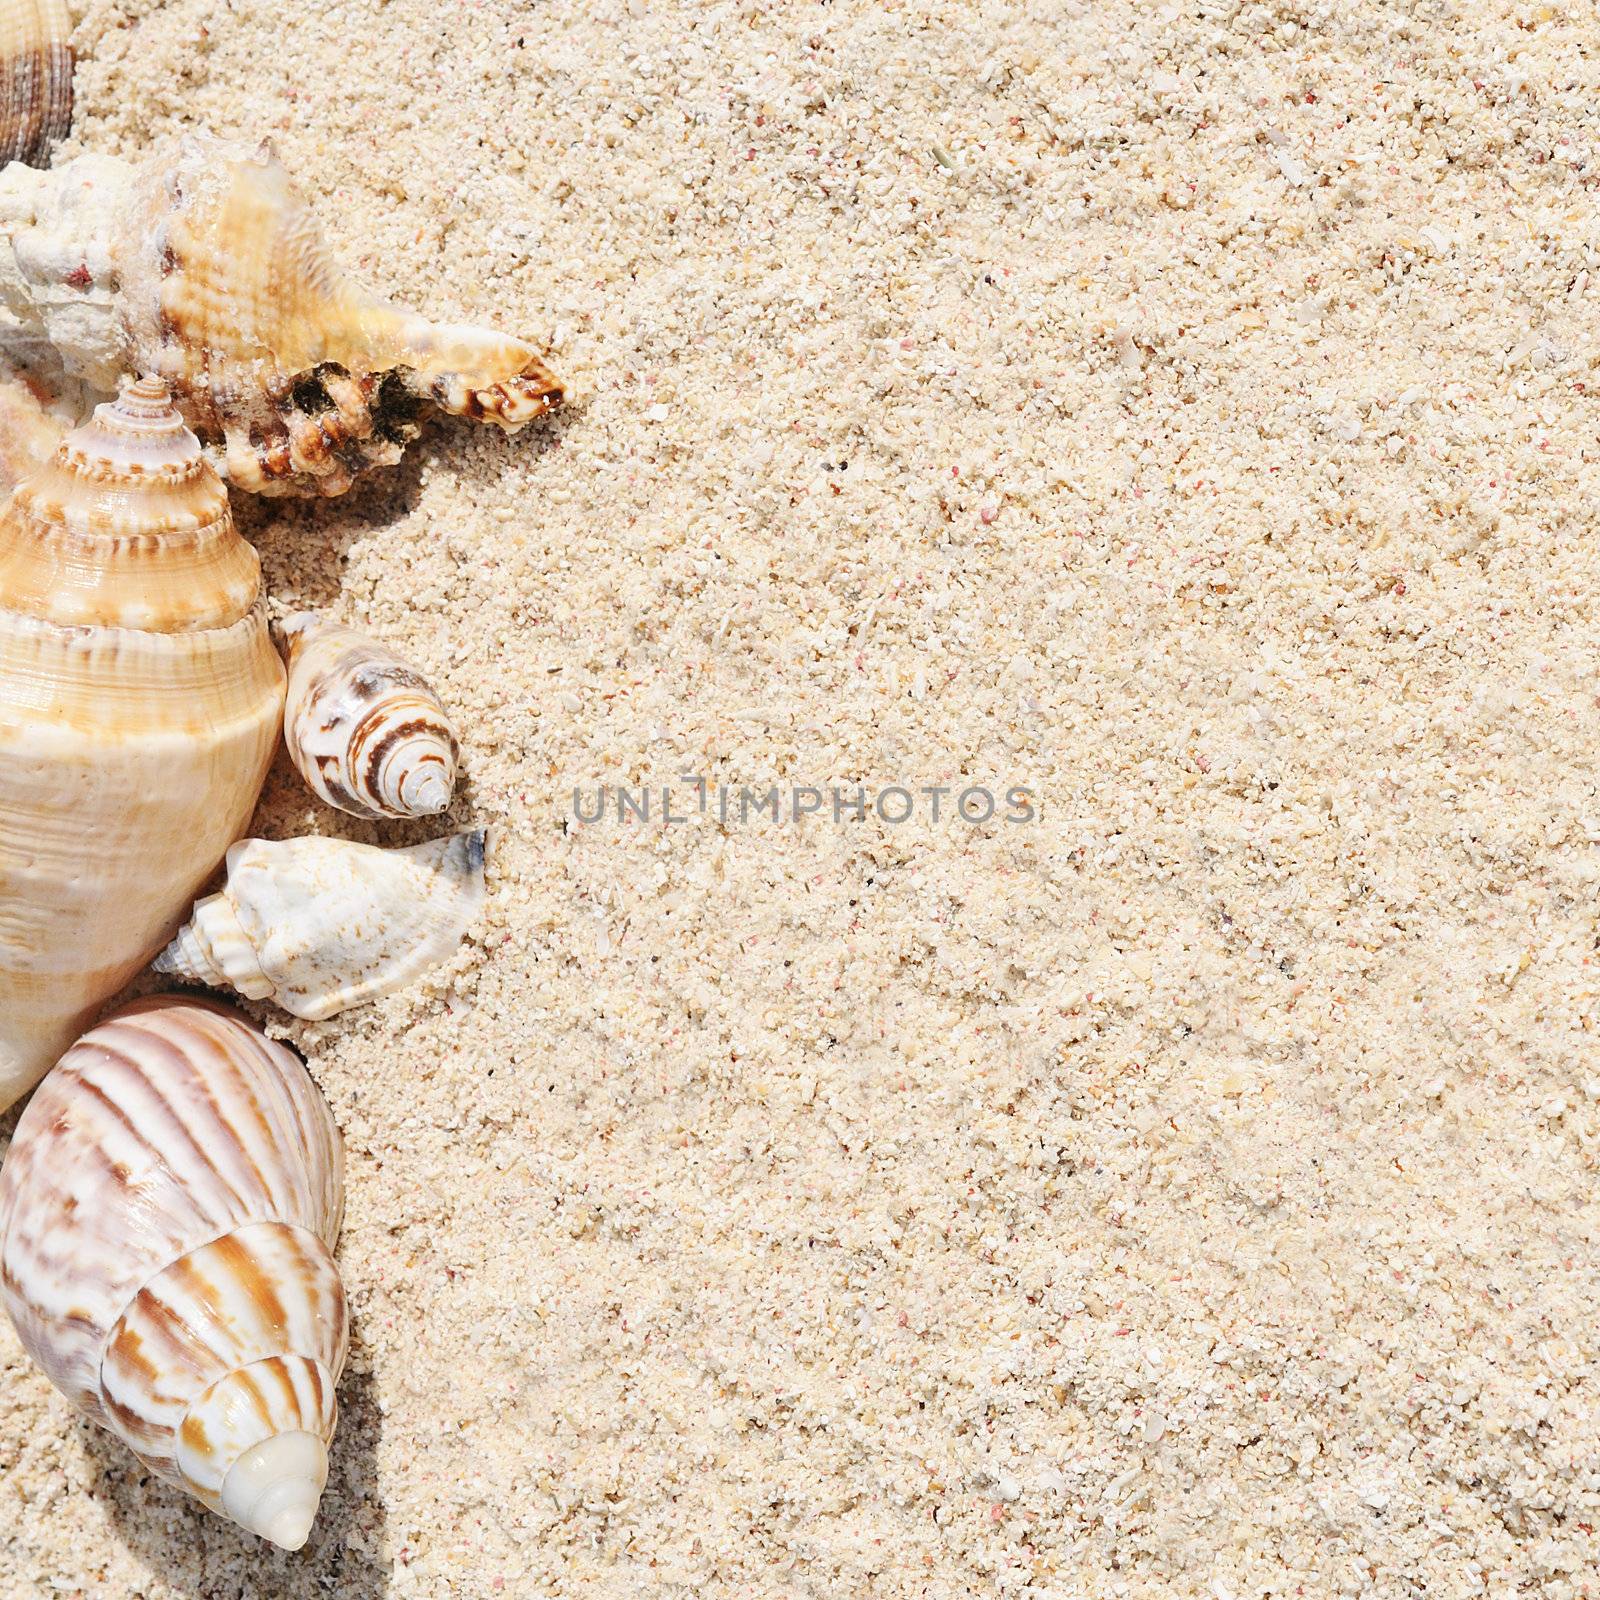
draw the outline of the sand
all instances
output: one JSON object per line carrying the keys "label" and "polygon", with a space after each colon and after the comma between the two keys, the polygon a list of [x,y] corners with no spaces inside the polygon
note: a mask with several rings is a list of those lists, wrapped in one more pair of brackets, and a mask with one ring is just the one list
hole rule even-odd
{"label": "sand", "polygon": [[[438,315],[490,321],[549,347],[575,403],[514,440],[451,422],[341,503],[240,506],[280,610],[320,605],[414,655],[460,716],[468,777],[449,822],[495,829],[491,910],[456,964],[404,995],[313,1027],[256,1010],[303,1051],[346,1133],[350,1184],[341,1254],[357,1330],[323,1519],[304,1553],[275,1554],[161,1487],[63,1403],[0,1332],[0,1594],[109,1597],[1049,1597],[1591,1596],[1600,1593],[1595,1158],[1600,1146],[1596,620],[1597,77],[1591,16],[1581,6],[648,4],[90,2],[79,14],[77,149],[132,153],[190,127],[274,140],[358,274]],[[717,786],[1031,788],[1034,822],[806,817],[717,820]],[[668,783],[703,778],[706,816],[575,822],[573,788]],[[368,827],[321,809],[280,763],[257,828],[409,843],[439,828]]]}

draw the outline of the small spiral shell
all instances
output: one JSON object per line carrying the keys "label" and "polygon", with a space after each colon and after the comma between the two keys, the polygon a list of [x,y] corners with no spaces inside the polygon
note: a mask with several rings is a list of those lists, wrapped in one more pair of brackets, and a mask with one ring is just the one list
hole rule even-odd
{"label": "small spiral shell", "polygon": [[430,816],[447,809],[453,794],[459,746],[457,735],[437,695],[421,675],[398,655],[359,631],[302,612],[282,624],[289,670],[284,740],[294,765],[317,796],[342,811],[369,819]]}
{"label": "small spiral shell", "polygon": [[70,131],[73,96],[73,57],[70,45],[71,23],[66,0],[0,0],[0,165],[19,160],[33,166],[43,165],[51,144]]}
{"label": "small spiral shell", "polygon": [[337,1413],[334,1391],[349,1343],[345,1295],[331,1256],[342,1214],[342,1152],[329,1110],[298,1059],[231,1011],[206,1001],[164,995],[124,1006],[79,1040],[49,1074],[20,1119],[0,1176],[0,1294],[26,1350],[76,1408],[121,1438],[148,1468],[212,1508],[288,1549],[302,1545],[316,1513]]}

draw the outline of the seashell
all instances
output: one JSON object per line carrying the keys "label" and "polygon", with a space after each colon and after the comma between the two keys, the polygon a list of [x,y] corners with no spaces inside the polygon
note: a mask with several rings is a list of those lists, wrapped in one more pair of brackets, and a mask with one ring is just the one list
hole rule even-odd
{"label": "seashell", "polygon": [[357,630],[301,612],[282,623],[289,673],[284,732],[290,759],[312,790],[330,805],[355,816],[398,818],[427,816],[446,810],[452,798],[459,744],[450,720],[433,689],[405,660]]}
{"label": "seashell", "polygon": [[227,1518],[289,1550],[301,1547],[316,1515],[337,1415],[335,1389],[348,1349],[345,1293],[332,1258],[343,1206],[341,1143],[328,1108],[299,1059],[226,1008],[198,999],[160,995],[120,1008],[69,1049],[22,1114],[0,1175],[0,1294],[26,1351],[78,1410],[122,1439],[146,1467]]}
{"label": "seashell", "polygon": [[36,166],[43,163],[53,142],[65,136],[70,128],[73,99],[73,57],[70,45],[71,23],[66,0],[0,0],[0,165],[19,160]]}
{"label": "seashell", "polygon": [[484,901],[484,834],[481,829],[403,849],[386,850],[341,839],[305,837],[279,842],[249,839],[229,849],[224,889],[199,901],[190,920],[154,964],[158,972],[216,987],[230,987],[251,999],[268,999],[300,1018],[316,1021],[403,988],[455,952]]}
{"label": "seashell", "polygon": [[273,753],[281,716],[284,674],[265,621],[256,553],[235,531],[224,490],[158,381],[134,383],[65,438],[44,466],[20,482],[0,516],[0,1109],[35,1084],[94,1012],[150,958],[250,817]]}
{"label": "seashell", "polygon": [[0,370],[0,493],[9,493],[23,477],[36,470],[47,461],[72,423],[38,393],[21,375],[11,376]]}
{"label": "seashell", "polygon": [[10,342],[49,341],[68,373],[108,392],[123,371],[149,371],[165,377],[184,415],[233,484],[260,493],[339,494],[368,467],[397,461],[425,403],[513,430],[561,403],[563,388],[528,345],[487,329],[437,324],[367,293],[336,267],[315,219],[268,145],[251,147],[193,135],[136,166],[105,156],[85,156],[44,174],[15,164],[0,174],[0,301],[18,320],[2,337]]}

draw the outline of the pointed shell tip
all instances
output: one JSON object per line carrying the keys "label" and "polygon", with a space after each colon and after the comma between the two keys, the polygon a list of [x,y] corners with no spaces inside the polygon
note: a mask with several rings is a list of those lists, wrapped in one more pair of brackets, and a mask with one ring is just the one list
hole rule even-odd
{"label": "pointed shell tip", "polygon": [[289,1551],[298,1550],[305,1544],[316,1515],[328,1469],[326,1447],[316,1435],[297,1430],[267,1438],[243,1454],[229,1470],[222,1487],[222,1503],[226,1513],[250,1531]]}

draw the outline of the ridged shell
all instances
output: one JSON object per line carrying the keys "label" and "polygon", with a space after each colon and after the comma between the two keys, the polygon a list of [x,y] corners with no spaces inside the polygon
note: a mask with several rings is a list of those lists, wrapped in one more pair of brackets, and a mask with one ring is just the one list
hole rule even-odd
{"label": "ridged shell", "polygon": [[289,756],[311,789],[328,804],[356,816],[398,818],[429,816],[447,809],[453,794],[459,744],[455,730],[436,693],[410,663],[361,632],[302,612],[282,624],[289,671],[284,731]]}
{"label": "ridged shell", "polygon": [[223,1514],[291,1549],[304,1541],[322,1487],[348,1339],[346,1299],[332,1256],[342,1214],[342,1152],[330,1112],[298,1059],[230,1010],[205,1001],[165,995],[124,1006],[77,1042],[45,1080],[20,1119],[0,1176],[0,1293],[25,1349],[75,1407],[125,1441],[149,1469]]}
{"label": "ridged shell", "polygon": [[306,837],[279,842],[251,839],[230,848],[225,888],[197,903],[192,918],[154,964],[158,972],[216,987],[231,987],[251,999],[268,999],[298,1017],[316,1021],[405,987],[455,952],[484,900],[484,834],[478,830],[404,849],[387,850],[338,839]]}
{"label": "ridged shell", "polygon": [[0,165],[13,161],[42,165],[53,142],[69,133],[73,100],[73,57],[70,43],[71,23],[66,0],[0,0]]}
{"label": "ridged shell", "polygon": [[37,470],[49,459],[75,418],[65,417],[20,376],[0,376],[0,496],[8,495],[22,478]]}
{"label": "ridged shell", "polygon": [[190,135],[136,168],[109,157],[83,157],[45,175],[17,166],[0,175],[0,299],[19,321],[0,338],[50,341],[70,374],[107,390],[125,370],[154,371],[167,380],[185,416],[234,484],[261,493],[339,494],[368,466],[396,461],[424,403],[514,429],[560,404],[563,388],[528,344],[485,329],[434,324],[359,287],[335,265],[316,221],[268,145],[250,147]]}
{"label": "ridged shell", "polygon": [[234,529],[224,490],[159,383],[141,382],[64,439],[47,465],[21,482],[0,516],[0,1108],[36,1083],[95,1011],[149,959],[251,816],[277,738],[285,677],[260,605],[258,558]]}

